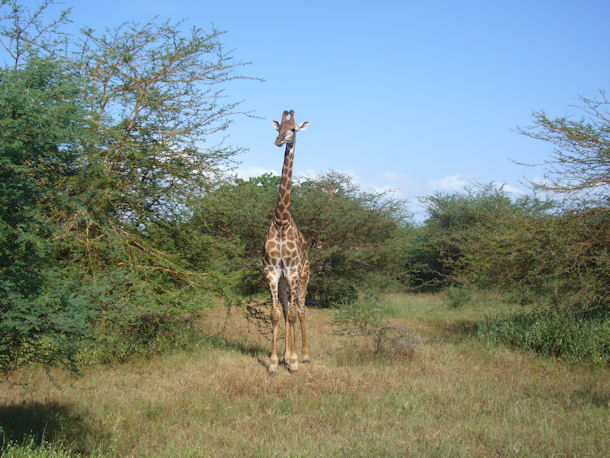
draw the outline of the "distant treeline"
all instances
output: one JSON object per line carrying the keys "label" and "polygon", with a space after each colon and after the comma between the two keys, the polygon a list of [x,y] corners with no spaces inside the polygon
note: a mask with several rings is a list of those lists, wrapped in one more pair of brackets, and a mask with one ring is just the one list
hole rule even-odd
{"label": "distant treeline", "polygon": [[[332,172],[324,176],[299,182],[293,188],[293,215],[310,244],[312,275],[309,293],[313,302],[321,306],[334,306],[355,298],[359,290],[396,288],[417,291],[437,290],[448,286],[474,288],[492,288],[512,294],[521,302],[545,301],[586,310],[600,307],[608,301],[610,280],[608,276],[609,217],[608,208],[563,209],[556,203],[527,196],[513,200],[502,188],[492,185],[480,185],[464,191],[422,198],[428,217],[422,225],[410,223],[405,203],[381,194],[363,192],[354,185],[348,176]],[[182,248],[197,269],[210,269],[235,276],[235,284],[243,294],[266,291],[260,267],[260,247],[277,198],[279,177],[264,175],[247,181],[225,184],[203,198],[200,207],[178,232],[187,235]]]}

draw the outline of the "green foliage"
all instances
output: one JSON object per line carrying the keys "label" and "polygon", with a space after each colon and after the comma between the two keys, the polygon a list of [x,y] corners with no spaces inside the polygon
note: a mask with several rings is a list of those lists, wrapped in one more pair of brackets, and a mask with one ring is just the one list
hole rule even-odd
{"label": "green foliage", "polygon": [[[218,271],[257,270],[262,272],[260,259],[263,241],[275,208],[280,178],[268,174],[247,180],[238,180],[234,183],[228,183],[209,193],[201,200],[187,227],[199,232],[200,237],[209,237],[211,241],[210,250],[211,261],[210,268]],[[259,289],[263,287],[262,273],[261,273]]]}
{"label": "green foliage", "polygon": [[575,122],[564,119],[551,120],[541,113],[536,115],[537,131],[531,130],[525,134],[557,144],[554,158],[550,161],[549,182],[537,188],[564,194],[571,199],[559,204],[534,198],[510,199],[503,190],[490,185],[467,190],[463,193],[441,194],[424,198],[429,216],[423,227],[415,229],[414,243],[405,245],[406,266],[414,285],[423,288],[440,285],[463,285],[446,290],[450,305],[457,307],[469,300],[468,291],[473,287],[506,291],[510,299],[520,304],[545,304],[553,309],[520,314],[486,323],[479,330],[479,336],[497,343],[506,343],[549,356],[559,356],[572,360],[586,360],[605,365],[608,360],[608,331],[607,308],[610,301],[610,265],[607,248],[610,244],[610,216],[607,204],[608,131],[607,118],[601,115],[606,103],[604,99],[597,102],[585,99],[587,110],[596,120]]}
{"label": "green foliage", "polygon": [[347,300],[354,300],[358,289],[366,284],[370,288],[377,288],[376,280],[381,276],[392,278],[398,277],[399,260],[396,256],[396,243],[406,220],[406,212],[403,201],[393,199],[385,194],[363,192],[354,184],[348,175],[332,172],[313,180],[306,180],[294,189],[293,215],[305,237],[310,243],[310,261],[313,268],[309,291],[312,298],[321,305],[328,306]]}
{"label": "green foliage", "polygon": [[525,286],[514,285],[510,289],[507,294],[507,299],[509,302],[516,303],[522,306],[528,305],[535,304],[538,299],[538,295],[531,287]]}
{"label": "green foliage", "polygon": [[347,336],[365,336],[370,337],[378,334],[386,324],[384,308],[382,304],[372,296],[367,296],[354,301],[349,301],[342,304],[333,311],[333,326],[337,334]]}
{"label": "green foliage", "polygon": [[74,351],[68,336],[84,333],[87,321],[91,316],[89,306],[75,290],[75,282],[60,273],[60,263],[53,255],[60,245],[57,240],[58,228],[50,215],[60,215],[70,210],[65,193],[66,185],[79,169],[78,158],[84,126],[81,119],[83,115],[82,82],[63,66],[49,59],[31,58],[22,70],[0,70],[0,310],[2,317],[0,324],[0,370],[30,360],[46,362],[56,359],[69,359]]}
{"label": "green foliage", "polygon": [[610,241],[607,229],[610,219],[610,213],[605,208],[575,212],[567,212],[558,215],[518,213],[498,219],[491,224],[476,224],[462,241],[463,256],[458,276],[464,280],[484,288],[492,287],[509,291],[516,290],[528,293],[520,299],[531,303],[533,294],[552,303],[570,306],[577,304],[583,309],[599,307],[610,301],[610,272],[606,248]]}
{"label": "green foliage", "polygon": [[[437,289],[451,284],[456,281],[456,275],[462,266],[465,248],[464,244],[479,226],[493,227],[498,220],[510,218],[517,214],[527,211],[530,205],[529,201],[512,201],[501,188],[488,184],[466,189],[465,191],[448,194],[439,193],[421,199],[429,215],[423,226],[412,230],[410,242],[404,245],[403,257],[407,276],[413,286],[421,290]],[[536,201],[536,205],[543,209],[546,204]]]}
{"label": "green foliage", "polygon": [[[0,451],[3,457],[10,458],[69,458],[75,456],[79,456],[60,444],[46,441],[38,441],[32,437],[19,443],[13,442],[9,442],[3,443],[0,447]],[[2,432],[0,429],[0,437]]]}
{"label": "green foliage", "polygon": [[586,314],[555,310],[539,310],[530,312],[524,312],[502,318],[491,319],[479,325],[477,332],[478,338],[497,344],[506,344],[547,356],[561,357],[570,361],[585,361],[600,365],[606,365],[610,360],[610,319],[607,312]]}
{"label": "green foliage", "polygon": [[596,207],[603,206],[608,207],[610,200],[610,104],[604,91],[600,91],[599,97],[595,98],[580,97],[581,106],[577,107],[584,115],[579,121],[565,117],[551,118],[543,111],[538,111],[533,114],[533,126],[519,130],[523,135],[553,144],[554,148],[551,158],[543,163],[546,167],[544,179],[533,184],[534,189],[555,193],[564,196],[566,205],[572,209],[583,205]]}
{"label": "green foliage", "polygon": [[[220,84],[233,79],[237,64],[222,51],[218,30],[207,33],[195,27],[187,37],[180,33],[177,23],[150,21],[144,25],[126,24],[101,36],[87,29],[73,59],[60,59],[53,38],[66,17],[64,13],[46,28],[41,19],[51,2],[43,2],[33,15],[17,2],[9,2],[12,12],[4,17],[0,32],[7,40],[2,42],[15,65],[0,70],[0,312],[0,372],[35,360],[46,365],[61,362],[71,365],[85,339],[119,345],[121,338],[135,333],[147,344],[164,328],[159,323],[170,323],[191,308],[200,308],[208,296],[200,294],[202,290],[223,294],[224,279],[202,271],[214,260],[210,239],[195,239],[175,228],[190,214],[190,204],[219,183],[219,175],[239,151],[220,144],[206,145],[204,140],[227,129],[235,104],[222,102]],[[179,256],[189,245],[189,256]],[[31,27],[44,31],[36,36]]]}
{"label": "green foliage", "polygon": [[[388,308],[386,304],[380,302],[379,298],[370,294],[351,301],[346,301],[333,311],[333,326],[335,334],[349,337],[364,336],[367,343],[364,354],[357,355],[365,358],[367,353],[377,358],[387,356],[394,362],[399,358],[412,358],[417,343],[421,344],[421,338],[411,333],[408,329],[398,326],[393,326],[388,323]],[[372,353],[369,352],[372,347]]]}
{"label": "green foliage", "polygon": [[[424,199],[430,216],[423,227],[414,229],[412,242],[404,244],[403,259],[412,285],[421,289],[458,284],[468,287],[499,289],[520,297],[518,302],[527,303],[541,301],[568,306],[578,304],[583,309],[602,307],[610,298],[610,272],[607,250],[610,240],[607,228],[610,221],[608,210],[602,207],[573,210],[558,210],[554,203],[529,197],[511,200],[503,190],[491,185],[487,185],[452,194],[439,194]],[[450,302],[460,303],[457,298],[458,290],[448,290]]]}
{"label": "green foliage", "polygon": [[11,62],[5,68],[19,69],[34,50],[44,51],[49,54],[58,53],[66,47],[66,36],[62,31],[62,27],[70,22],[69,16],[71,9],[61,10],[56,16],[48,17],[48,10],[52,7],[62,3],[55,0],[41,0],[25,5],[19,0],[1,0],[0,5],[0,32],[2,48]]}
{"label": "green foliage", "polygon": [[459,308],[470,303],[472,299],[472,295],[471,291],[467,288],[454,286],[450,286],[452,287],[447,288],[445,292],[450,306],[454,308]]}
{"label": "green foliage", "polygon": [[[346,175],[332,172],[324,176],[295,183],[292,189],[292,215],[309,244],[309,256],[312,267],[309,296],[322,307],[357,298],[357,287],[366,282],[377,283],[380,275],[395,278],[398,262],[394,257],[396,237],[400,232],[405,216],[403,203],[390,199],[384,194],[361,192]],[[187,232],[202,231],[198,238],[207,237],[214,242],[210,246],[211,257],[210,268],[225,272],[238,272],[238,288],[243,292],[253,293],[266,291],[260,258],[263,241],[276,205],[280,177],[264,175],[247,181],[241,180],[220,187],[203,198],[198,209],[187,226]]]}
{"label": "green foliage", "polygon": [[142,357],[146,358],[179,350],[193,350],[201,344],[206,342],[206,338],[196,326],[196,320],[201,317],[196,312],[189,314],[176,315],[170,313],[141,315],[133,317],[128,323],[118,326],[114,323],[102,322],[95,340],[79,347],[79,351],[75,356],[75,362],[80,367],[94,364],[123,362],[135,357]]}
{"label": "green foliage", "polygon": [[190,202],[218,183],[218,176],[239,151],[221,144],[207,145],[205,139],[224,131],[230,123],[230,113],[236,109],[236,103],[223,103],[221,84],[235,78],[233,73],[240,64],[233,62],[231,56],[225,53],[219,40],[221,32],[213,30],[209,33],[195,27],[187,37],[179,31],[179,23],[151,21],[145,24],[125,24],[100,36],[89,29],[84,32],[85,45],[75,66],[84,73],[92,85],[88,99],[90,110],[89,116],[98,137],[96,143],[87,147],[86,154],[95,180],[104,193],[98,192],[95,204],[136,228],[182,215]]}

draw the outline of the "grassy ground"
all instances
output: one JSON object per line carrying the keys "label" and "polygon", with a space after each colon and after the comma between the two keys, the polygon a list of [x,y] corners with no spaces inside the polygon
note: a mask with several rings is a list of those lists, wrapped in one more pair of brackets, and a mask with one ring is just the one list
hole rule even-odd
{"label": "grassy ground", "polygon": [[[497,347],[491,348],[469,337],[476,322],[486,315],[479,303],[451,310],[439,296],[393,295],[385,296],[392,323],[411,330],[411,353],[374,355],[363,339],[333,335],[329,310],[309,310],[308,321],[311,364],[302,365],[295,375],[281,368],[275,377],[268,377],[266,369],[270,347],[266,337],[237,310],[227,324],[223,308],[211,311],[202,327],[217,338],[203,339],[198,351],[176,353],[147,360],[89,368],[81,378],[54,370],[50,379],[43,371],[33,369],[14,374],[0,385],[0,426],[8,438],[21,444],[7,448],[7,456],[67,456],[78,453],[128,456],[271,456],[468,455],[580,455],[605,456],[609,454],[610,369],[577,366]],[[48,441],[40,447],[40,440],[23,439],[28,435]]]}

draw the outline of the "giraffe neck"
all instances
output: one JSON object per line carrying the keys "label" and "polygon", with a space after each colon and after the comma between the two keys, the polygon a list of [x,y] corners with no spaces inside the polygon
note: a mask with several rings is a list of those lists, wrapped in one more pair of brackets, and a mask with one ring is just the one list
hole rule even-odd
{"label": "giraffe neck", "polygon": [[290,203],[292,183],[292,176],[295,144],[291,143],[286,145],[285,153],[280,186],[277,205],[274,218],[278,224],[286,224],[290,219]]}

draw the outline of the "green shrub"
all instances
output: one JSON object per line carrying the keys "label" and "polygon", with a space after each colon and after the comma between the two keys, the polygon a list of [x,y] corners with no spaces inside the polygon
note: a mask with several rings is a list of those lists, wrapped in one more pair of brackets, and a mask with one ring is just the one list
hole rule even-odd
{"label": "green shrub", "polygon": [[607,312],[589,313],[590,314],[553,310],[537,310],[488,320],[479,325],[477,332],[478,338],[499,344],[506,344],[545,356],[559,357],[571,361],[587,361],[600,365],[607,364],[610,360],[610,319]]}
{"label": "green shrub", "polygon": [[377,334],[381,328],[385,326],[385,319],[384,306],[371,296],[363,298],[359,298],[354,301],[345,302],[334,311],[333,324],[336,333],[340,335],[351,336],[371,336]]}
{"label": "green shrub", "polygon": [[560,214],[516,214],[507,216],[485,224],[480,224],[464,235],[461,245],[463,252],[458,278],[482,288],[497,288],[513,292],[519,303],[543,301],[554,303],[568,309],[578,301],[581,310],[593,309],[607,304],[610,297],[610,270],[608,266],[607,247],[609,242],[607,228],[610,221],[610,212],[604,208],[565,211]]}
{"label": "green shrub", "polygon": [[206,336],[195,326],[196,314],[188,314],[183,316],[169,315],[154,315],[150,314],[140,316],[124,327],[118,328],[110,328],[94,342],[87,341],[83,343],[75,360],[79,366],[91,365],[101,363],[111,363],[122,362],[134,357],[149,357],[175,350],[189,350],[206,341]]}
{"label": "green shrub", "polygon": [[471,302],[472,300],[472,293],[470,289],[464,287],[452,286],[447,289],[445,293],[448,301],[449,306],[453,308],[459,308]]}
{"label": "green shrub", "polygon": [[349,303],[353,303],[357,299],[358,295],[356,288],[349,280],[345,280],[329,278],[318,278],[312,280],[308,289],[308,293],[313,303],[320,307],[331,307],[335,306],[342,307]]}
{"label": "green shrub", "polygon": [[362,283],[362,287],[371,290],[382,292],[404,292],[409,289],[403,283],[386,272],[373,271],[364,277]]}
{"label": "green shrub", "polygon": [[269,290],[264,278],[264,274],[262,270],[262,264],[260,269],[248,269],[240,270],[236,273],[235,288],[237,293],[246,296],[252,296]]}
{"label": "green shrub", "polygon": [[403,327],[392,325],[387,321],[388,309],[386,305],[382,303],[374,296],[370,294],[351,302],[345,303],[333,311],[333,327],[336,334],[350,337],[365,336],[365,344],[358,348],[349,347],[350,359],[355,357],[357,361],[362,362],[372,358],[378,359],[388,358],[391,362],[400,359],[412,359],[416,348],[423,342],[420,336]]}
{"label": "green shrub", "polygon": [[530,288],[523,286],[517,286],[511,289],[507,294],[507,300],[510,302],[516,303],[523,306],[533,304],[536,302],[540,294]]}
{"label": "green shrub", "polygon": [[[0,445],[0,452],[3,457],[10,458],[67,458],[80,455],[72,452],[60,444],[54,444],[43,440],[42,442],[38,443],[35,438],[30,438],[20,443],[9,441]],[[0,433],[2,433],[1,428]]]}

